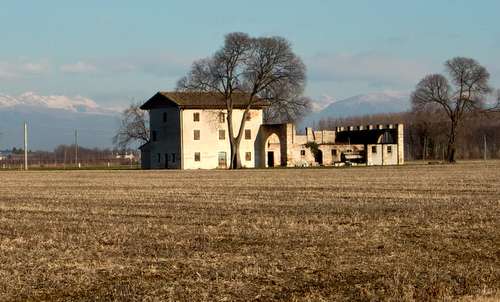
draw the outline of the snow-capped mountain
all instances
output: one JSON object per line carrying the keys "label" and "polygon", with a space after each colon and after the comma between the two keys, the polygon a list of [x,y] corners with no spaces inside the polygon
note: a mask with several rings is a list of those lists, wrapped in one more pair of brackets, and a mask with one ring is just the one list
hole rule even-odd
{"label": "snow-capped mountain", "polygon": [[0,94],[0,109],[42,109],[51,109],[64,110],[72,112],[99,114],[116,114],[116,111],[99,106],[96,102],[86,97],[78,96],[71,97],[60,95],[53,95],[45,96],[39,95],[33,92],[27,92],[17,96],[9,96],[11,95]]}
{"label": "snow-capped mountain", "polygon": [[380,92],[355,96],[339,101],[333,102],[322,110],[312,113],[304,118],[300,126],[311,126],[323,119],[330,118],[338,118],[376,114],[383,113],[390,113],[406,111],[410,109],[410,94],[406,92],[387,91],[385,92]]}
{"label": "snow-capped mountain", "polygon": [[21,147],[23,143],[23,122],[28,122],[29,142],[29,148],[33,150],[50,150],[60,144],[72,144],[74,140],[74,131],[78,130],[79,142],[84,147],[108,147],[112,146],[111,140],[119,124],[119,116],[120,110],[101,107],[93,100],[80,96],[71,97],[58,95],[45,96],[30,92],[16,96],[0,94],[0,149],[9,149],[13,147]]}

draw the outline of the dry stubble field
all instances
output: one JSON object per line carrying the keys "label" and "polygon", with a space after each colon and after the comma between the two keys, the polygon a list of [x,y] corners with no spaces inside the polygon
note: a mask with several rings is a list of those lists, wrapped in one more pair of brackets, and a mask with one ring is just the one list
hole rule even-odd
{"label": "dry stubble field", "polygon": [[0,300],[86,300],[205,301],[293,300],[304,301],[369,300],[418,301],[455,299],[459,297],[473,297],[486,301],[498,299],[500,284],[500,161],[484,163],[464,163],[452,166],[419,166],[337,169],[295,169],[223,171],[102,171],[0,172]]}

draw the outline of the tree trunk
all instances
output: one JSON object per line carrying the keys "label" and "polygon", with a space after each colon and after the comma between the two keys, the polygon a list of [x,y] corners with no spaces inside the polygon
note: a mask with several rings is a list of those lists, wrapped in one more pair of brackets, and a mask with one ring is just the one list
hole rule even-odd
{"label": "tree trunk", "polygon": [[238,133],[236,137],[234,135],[232,110],[228,110],[227,120],[228,124],[228,131],[230,143],[231,159],[229,169],[238,169],[242,168],[240,154],[239,149],[242,136],[244,131],[243,131],[246,119],[246,115],[248,114],[247,110],[244,112]]}
{"label": "tree trunk", "polygon": [[457,125],[455,121],[452,121],[450,131],[447,149],[447,161],[450,163],[454,163],[456,162],[455,158],[456,152],[456,137]]}
{"label": "tree trunk", "polygon": [[231,160],[230,169],[238,169],[242,168],[240,154],[239,150],[240,144],[239,140],[235,139],[233,140],[231,140]]}

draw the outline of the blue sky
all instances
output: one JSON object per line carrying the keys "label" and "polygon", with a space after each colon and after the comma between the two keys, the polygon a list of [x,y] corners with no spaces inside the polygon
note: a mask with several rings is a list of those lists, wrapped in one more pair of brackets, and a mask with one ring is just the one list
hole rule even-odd
{"label": "blue sky", "polygon": [[387,90],[410,91],[424,74],[443,71],[443,61],[456,56],[471,56],[486,66],[492,75],[491,85],[500,88],[500,27],[497,20],[500,9],[500,1],[425,0],[413,1],[380,0],[332,1],[321,0],[299,1],[235,1],[125,1],[100,0],[74,1],[14,1],[0,0],[0,93],[14,96],[29,91],[42,95],[86,96],[103,106],[125,106],[133,100],[141,101],[158,91],[173,89],[178,78],[185,74],[193,60],[210,55],[222,44],[224,34],[235,31],[246,32],[255,36],[279,35],[291,40],[295,51],[308,66],[308,95],[319,101],[337,100],[355,95]]}

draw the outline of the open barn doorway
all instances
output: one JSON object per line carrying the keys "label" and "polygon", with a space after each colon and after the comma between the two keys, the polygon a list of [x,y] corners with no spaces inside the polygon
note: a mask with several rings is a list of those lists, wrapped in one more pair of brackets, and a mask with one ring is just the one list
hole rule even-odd
{"label": "open barn doorway", "polygon": [[319,164],[319,165],[323,165],[323,153],[322,151],[318,149],[316,153],[315,154],[315,162]]}
{"label": "open barn doorway", "polygon": [[268,151],[267,154],[267,167],[273,167],[275,166],[274,159],[274,152],[272,151]]}
{"label": "open barn doorway", "polygon": [[265,145],[266,163],[266,167],[274,167],[281,164],[281,148],[279,136],[276,133],[272,133],[268,138]]}

